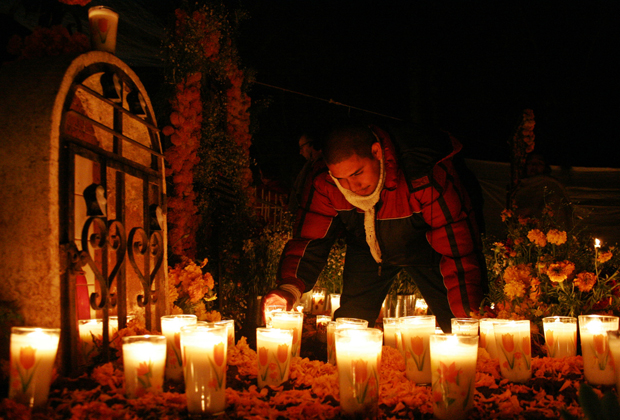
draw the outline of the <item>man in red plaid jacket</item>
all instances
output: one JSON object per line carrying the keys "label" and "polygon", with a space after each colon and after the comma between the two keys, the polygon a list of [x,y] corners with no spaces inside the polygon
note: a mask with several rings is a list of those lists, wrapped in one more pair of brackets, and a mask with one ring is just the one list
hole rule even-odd
{"label": "man in red plaid jacket", "polygon": [[449,332],[451,317],[467,317],[478,310],[486,289],[486,277],[479,233],[470,198],[456,169],[454,157],[461,149],[461,144],[448,134],[412,125],[387,132],[378,127],[355,123],[348,123],[335,129],[327,136],[323,152],[323,162],[315,165],[312,180],[305,186],[303,202],[298,211],[292,239],[286,245],[281,258],[277,287],[265,296],[263,304],[286,302],[290,310],[304,292],[311,290],[324,266],[333,243],[341,235],[345,235],[347,245],[340,307],[333,316],[367,319],[373,327],[395,276],[404,269],[409,272],[444,332]]}

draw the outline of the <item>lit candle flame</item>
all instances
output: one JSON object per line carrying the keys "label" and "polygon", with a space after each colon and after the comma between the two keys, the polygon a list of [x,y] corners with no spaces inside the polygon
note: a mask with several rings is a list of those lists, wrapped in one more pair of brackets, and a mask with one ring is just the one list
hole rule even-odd
{"label": "lit candle flame", "polygon": [[594,247],[596,248],[600,248],[601,244],[600,246],[600,241],[597,237],[595,240],[595,244]]}

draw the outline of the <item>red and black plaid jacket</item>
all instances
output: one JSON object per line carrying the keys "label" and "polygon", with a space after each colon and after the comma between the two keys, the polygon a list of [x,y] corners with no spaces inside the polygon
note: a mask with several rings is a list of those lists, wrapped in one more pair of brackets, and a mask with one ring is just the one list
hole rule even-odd
{"label": "red and black plaid jacket", "polygon": [[[423,163],[417,167],[417,175],[407,177],[399,166],[394,145],[385,131],[373,126],[373,130],[380,140],[383,147],[386,179],[376,210],[376,234],[382,253],[382,263],[397,266],[409,266],[439,264],[451,310],[456,317],[468,317],[471,310],[477,311],[484,294],[480,238],[468,195],[463,188],[452,162],[453,157],[462,147],[457,140],[445,135],[448,153],[442,158],[424,157],[415,159]],[[302,293],[312,288],[325,264],[332,245],[339,235],[346,234],[348,252],[355,247],[367,247],[364,226],[364,213],[349,203],[335,185],[322,162],[315,166],[313,182],[306,185],[302,205],[298,211],[293,238],[286,244],[280,264],[278,283],[295,285]],[[401,156],[401,166],[415,166],[415,162],[404,162]],[[424,156],[426,145],[418,150]],[[437,147],[432,154],[443,148]]]}

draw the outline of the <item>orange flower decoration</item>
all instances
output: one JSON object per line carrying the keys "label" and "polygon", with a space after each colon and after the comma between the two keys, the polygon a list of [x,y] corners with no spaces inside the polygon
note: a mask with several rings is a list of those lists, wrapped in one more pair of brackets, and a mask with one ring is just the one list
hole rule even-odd
{"label": "orange flower decoration", "polygon": [[146,361],[140,363],[137,369],[137,375],[139,376],[143,376],[149,373],[150,370],[149,367],[148,363]]}
{"label": "orange flower decoration", "polygon": [[527,236],[530,241],[534,243],[538,246],[540,247],[544,247],[547,243],[547,238],[545,234],[544,233],[537,229],[532,229],[534,230],[530,230]]}
{"label": "orange flower decoration", "polygon": [[176,348],[180,348],[180,332],[175,332],[174,335],[174,344]]}
{"label": "orange flower decoration", "polygon": [[424,345],[423,340],[420,336],[415,336],[410,339],[411,343],[411,346],[414,353],[419,356],[424,352]]}
{"label": "orange flower decoration", "polygon": [[460,370],[457,370],[456,367],[455,362],[453,362],[448,366],[442,362],[440,362],[440,366],[438,370],[440,377],[444,380],[449,383],[455,383]]}
{"label": "orange flower decoration", "polygon": [[575,286],[582,292],[587,292],[591,291],[597,280],[596,274],[589,272],[582,272],[577,275],[574,281]]}
{"label": "orange flower decoration", "polygon": [[567,239],[567,235],[565,231],[560,231],[556,229],[551,229],[547,234],[546,238],[548,242],[558,246],[563,244],[565,243]]}
{"label": "orange flower decoration", "polygon": [[522,347],[524,354],[529,355],[531,351],[530,335],[527,335],[523,337],[522,342]]}
{"label": "orange flower decoration", "polygon": [[36,349],[34,349],[30,346],[20,348],[20,363],[24,369],[29,370],[35,363],[35,357]]}
{"label": "orange flower decoration", "polygon": [[214,346],[214,360],[217,366],[221,366],[224,362],[225,354],[224,352],[225,344],[224,342],[221,342]]}
{"label": "orange flower decoration", "polygon": [[546,271],[546,273],[551,281],[555,282],[560,283],[564,281],[571,275],[575,268],[574,264],[567,261],[555,263],[549,265]]}
{"label": "orange flower decoration", "polygon": [[598,354],[602,354],[606,353],[607,350],[606,345],[606,336],[604,335],[594,335],[593,337],[593,341],[595,352]]}
{"label": "orange flower decoration", "polygon": [[108,23],[107,19],[100,19],[97,21],[97,25],[101,33],[106,33],[108,30]]}
{"label": "orange flower decoration", "polygon": [[280,363],[284,363],[287,359],[289,354],[289,346],[286,344],[281,344],[283,345],[278,345],[277,354],[277,358]]}
{"label": "orange flower decoration", "polygon": [[501,339],[502,337],[502,344],[504,348],[507,352],[511,352],[513,351],[515,346],[514,343],[514,338],[513,334],[512,334],[506,333],[508,334],[502,334]]}
{"label": "orange flower decoration", "polygon": [[611,251],[607,251],[598,254],[597,261],[600,263],[604,263],[611,259],[613,257],[613,253]]}
{"label": "orange flower decoration", "polygon": [[354,379],[355,384],[365,383],[368,379],[368,362],[360,359],[361,360],[355,360],[351,362],[351,368],[353,373]]}
{"label": "orange flower decoration", "polygon": [[268,350],[264,347],[260,347],[258,353],[258,357],[259,363],[261,366],[265,366],[267,364],[268,360]]}

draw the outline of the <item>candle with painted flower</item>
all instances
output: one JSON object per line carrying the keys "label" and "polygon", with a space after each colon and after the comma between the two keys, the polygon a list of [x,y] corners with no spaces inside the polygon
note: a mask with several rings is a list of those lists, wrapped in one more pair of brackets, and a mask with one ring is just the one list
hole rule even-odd
{"label": "candle with painted flower", "polygon": [[[82,358],[82,362],[88,364],[98,354],[97,347],[101,345],[102,341],[103,321],[102,319],[83,319],[78,321],[79,339],[79,344],[80,354]],[[95,344],[97,340],[97,345]]]}
{"label": "candle with painted flower", "polygon": [[529,320],[511,320],[508,322],[493,323],[495,337],[501,374],[505,378],[513,382],[525,382],[531,378],[531,333]]}
{"label": "candle with painted flower", "polygon": [[340,303],[341,295],[339,294],[330,294],[331,312],[331,318],[333,319],[335,311],[340,307]]}
{"label": "candle with painted flower", "polygon": [[286,329],[293,329],[293,340],[291,350],[291,355],[294,357],[300,357],[301,337],[303,326],[303,313],[292,311],[273,312],[272,325],[273,328]]}
{"label": "candle with painted flower", "polygon": [[197,322],[197,316],[192,314],[179,314],[177,315],[166,315],[161,317],[161,322],[162,332],[165,337],[167,342],[167,353],[165,373],[166,378],[175,381],[183,381],[183,367],[180,340],[180,331],[183,326],[194,324]]}
{"label": "candle with painted flower", "polygon": [[327,340],[327,326],[331,320],[331,315],[317,315],[316,319],[316,323],[317,337],[319,341],[325,343]]}
{"label": "candle with painted flower", "polygon": [[347,416],[370,418],[376,418],[378,414],[379,382],[379,368],[382,350],[383,334],[381,330],[373,328],[356,329],[352,328],[342,328],[335,331],[335,340],[339,383],[340,405],[342,412]]}
{"label": "candle with painted flower", "polygon": [[615,316],[589,315],[580,315],[578,318],[584,369],[584,377],[591,385],[612,385],[616,383],[614,365],[611,360],[607,331],[613,331],[618,330],[619,324],[619,318]]}
{"label": "candle with painted flower", "polygon": [[468,418],[469,412],[473,406],[473,402],[476,374],[476,367],[478,351],[478,335],[436,334],[430,337],[430,356],[431,360],[433,408],[435,418],[441,420],[463,420]]}
{"label": "candle with painted flower", "polygon": [[325,309],[326,295],[326,289],[322,288],[312,288],[311,312],[313,314],[319,314],[323,313]]}
{"label": "candle with painted flower", "polygon": [[[383,319],[384,341],[384,345],[399,349],[400,334],[399,323],[399,318],[391,317],[384,317]],[[402,348],[402,344],[400,347]]]}
{"label": "candle with painted flower", "polygon": [[543,318],[543,324],[546,348],[548,356],[554,358],[571,357],[576,355],[577,325],[577,318],[573,317],[557,316]]}
{"label": "candle with painted flower", "polygon": [[417,384],[431,384],[430,356],[430,351],[429,344],[430,336],[435,334],[436,330],[436,317],[433,315],[418,315],[400,318],[400,329],[401,333],[406,366],[406,377],[411,381]]}
{"label": "candle with painted flower", "polygon": [[421,298],[417,298],[415,302],[414,315],[426,315],[428,311],[428,305],[425,300],[425,299]]}
{"label": "candle with painted flower", "polygon": [[479,321],[479,332],[480,338],[479,343],[479,347],[484,349],[488,352],[490,357],[494,359],[498,359],[499,357],[497,346],[495,338],[495,334],[493,324],[498,323],[509,322],[509,319],[484,318]]}
{"label": "candle with painted flower", "polygon": [[453,334],[464,335],[470,335],[479,336],[479,323],[478,319],[472,318],[451,318],[451,329]]}
{"label": "candle with painted flower", "polygon": [[27,406],[33,408],[44,406],[47,402],[60,335],[60,328],[53,328],[12,327],[10,339],[10,377],[9,398]]}
{"label": "candle with painted flower", "polygon": [[[611,357],[612,357],[614,362],[614,366],[620,366],[620,331],[608,331],[608,340]],[[616,369],[615,368],[616,388],[616,393],[620,402],[620,368]]]}
{"label": "candle with painted flower", "polygon": [[119,15],[115,11],[108,7],[102,6],[95,6],[88,9],[88,11],[91,35],[91,45],[94,50],[104,51],[115,54],[117,31]]}
{"label": "candle with painted flower", "polygon": [[269,304],[271,305],[266,305],[264,311],[264,320],[265,324],[263,324],[267,327],[271,327],[273,313],[277,312],[286,311],[287,309],[287,305],[285,304]]}
{"label": "candle with painted flower", "polygon": [[257,328],[257,348],[258,370],[258,376],[257,380],[259,388],[263,388],[265,385],[278,386],[289,379],[291,352],[294,331],[290,329],[266,328]]}
{"label": "candle with painted flower", "polygon": [[122,338],[122,347],[125,381],[125,393],[128,398],[137,398],[147,392],[155,393],[159,393],[163,391],[163,386],[166,356],[166,337],[163,335],[142,335],[138,336],[127,336]]}
{"label": "candle with painted flower", "polygon": [[327,348],[328,364],[336,365],[335,335],[335,330],[345,328],[353,328],[362,329],[368,327],[368,322],[369,321],[355,318],[346,318],[342,317],[337,319],[336,321],[329,322],[327,326]]}
{"label": "candle with painted flower", "polygon": [[226,375],[228,335],[226,326],[209,323],[208,325],[200,324],[185,326],[181,328],[181,344],[183,351],[185,363],[184,367],[185,389],[188,411],[191,415],[214,414],[223,412],[226,407],[225,391],[226,387]]}

